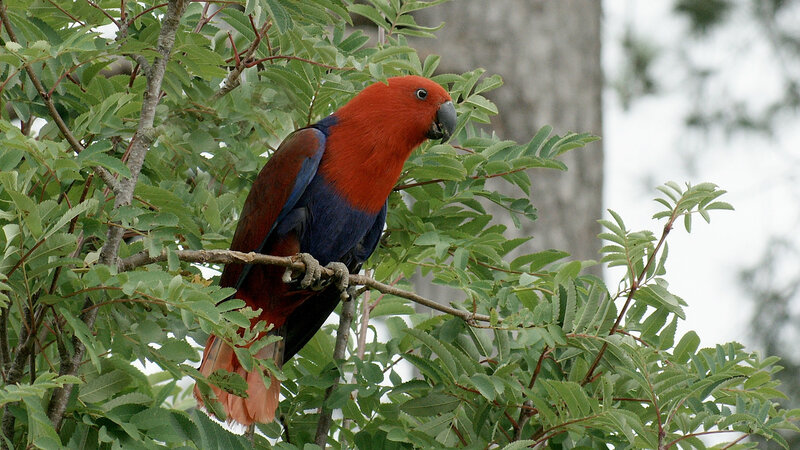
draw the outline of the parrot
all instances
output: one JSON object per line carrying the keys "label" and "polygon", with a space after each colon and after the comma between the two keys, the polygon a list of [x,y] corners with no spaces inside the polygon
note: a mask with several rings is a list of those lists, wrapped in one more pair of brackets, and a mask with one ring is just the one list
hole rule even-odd
{"label": "parrot", "polygon": [[[292,278],[289,271],[277,265],[227,264],[220,277],[219,286],[236,288],[234,296],[259,313],[250,326],[262,321],[272,326],[268,332],[282,338],[263,347],[254,355],[261,360],[272,359],[279,368],[294,356],[314,335],[346,294],[345,290],[349,274],[357,272],[379,244],[386,218],[388,198],[400,176],[405,162],[415,148],[428,139],[447,141],[455,131],[458,117],[451,97],[441,85],[425,77],[408,75],[389,78],[369,85],[332,114],[287,136],[258,174],[244,203],[231,244],[230,250],[284,256],[297,255],[306,265],[306,273],[299,281]],[[207,339],[199,370],[205,378],[220,369],[241,375],[248,384],[246,399],[212,385],[212,390],[224,409],[228,421],[246,425],[273,422],[279,402],[280,382],[270,373],[268,387],[258,369],[248,372],[241,366],[231,345],[213,334]],[[319,280],[322,265],[334,269],[334,281],[323,285]],[[200,407],[205,406],[197,384],[193,391]]]}

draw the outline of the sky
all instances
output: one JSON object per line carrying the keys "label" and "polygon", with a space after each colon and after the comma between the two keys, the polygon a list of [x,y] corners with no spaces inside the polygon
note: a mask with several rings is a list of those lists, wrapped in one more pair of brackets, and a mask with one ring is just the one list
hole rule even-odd
{"label": "sky", "polygon": [[[670,249],[666,276],[672,291],[687,302],[687,320],[679,324],[679,334],[695,329],[705,346],[731,341],[748,342],[748,323],[754,306],[738,283],[739,271],[755,264],[762,257],[769,235],[789,235],[798,222],[797,189],[790,182],[798,171],[797,151],[798,131],[785,132],[772,139],[761,136],[732,136],[687,134],[683,122],[691,101],[691,89],[677,59],[684,56],[670,51],[676,40],[685,38],[687,24],[670,12],[672,2],[635,2],[627,0],[606,0],[603,65],[609,80],[618,73],[622,55],[618,43],[628,24],[633,23],[635,30],[646,35],[656,47],[664,50],[654,66],[661,89],[658,95],[635,101],[630,109],[625,110],[613,90],[607,87],[604,98],[604,140],[606,155],[605,205],[622,215],[630,229],[649,229],[658,234],[663,226],[650,218],[659,206],[651,200],[658,194],[654,187],[667,181],[699,183],[709,180],[729,192],[719,199],[732,204],[737,210],[712,212],[710,225],[696,217],[690,235],[681,226],[675,227],[668,238]],[[714,88],[725,95],[747,99],[758,107],[779,93],[770,52],[755,41],[756,30],[741,18],[733,16],[734,27],[708,44],[699,44],[688,56],[710,64],[734,68],[723,72]],[[732,59],[745,54],[744,64],[730,64]],[[796,121],[781,128],[798,130]]]}

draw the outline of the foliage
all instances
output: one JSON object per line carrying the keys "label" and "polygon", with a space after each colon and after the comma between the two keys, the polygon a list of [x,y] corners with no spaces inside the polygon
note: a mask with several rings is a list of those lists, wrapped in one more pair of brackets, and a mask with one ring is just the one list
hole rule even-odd
{"label": "foliage", "polygon": [[[188,4],[170,48],[167,23],[178,3],[102,2],[1,2],[16,38],[3,34],[0,178],[0,226],[2,234],[0,345],[4,446],[49,448],[138,447],[246,448],[252,444],[196,411],[187,378],[208,385],[196,369],[199,346],[210,332],[243,343],[237,331],[253,314],[234,302],[217,303],[230,293],[203,278],[199,266],[180,261],[176,249],[226,249],[244,198],[263,161],[289,132],[333,112],[366,84],[396,74],[434,75],[440,57],[420,58],[405,36],[429,36],[435,29],[417,25],[411,12],[439,2],[283,0]],[[498,111],[482,94],[501,85],[500,77],[476,71],[433,76],[450,90],[458,109],[457,145],[425,145],[412,156],[391,200],[386,233],[367,270],[376,278],[407,286],[407,277],[420,270],[466,294],[454,307],[491,317],[487,323],[416,313],[404,298],[366,293],[359,301],[357,317],[374,319],[362,332],[363,344],[351,345],[344,360],[333,361],[333,326],[327,326],[284,369],[282,413],[291,443],[282,438],[281,424],[259,425],[254,445],[293,448],[313,441],[320,407],[340,409],[328,442],[335,448],[477,447],[546,445],[552,448],[637,448],[704,447],[698,436],[729,430],[734,438],[757,434],[783,442],[775,430],[789,428],[799,412],[776,408],[775,358],[762,359],[735,343],[700,349],[696,333],[675,336],[683,304],[665,282],[666,235],[679,218],[690,232],[692,216],[730,207],[716,199],[724,192],[709,184],[682,187],[671,182],[662,189],[664,234],[628,231],[619,215],[605,222],[603,263],[629,268],[615,295],[599,279],[580,273],[591,262],[571,261],[557,249],[506,260],[502,257],[522,242],[508,239],[483,208],[487,201],[502,205],[516,221],[536,219],[527,169],[566,169],[557,157],[594,139],[586,134],[553,135],[547,126],[522,145],[476,131]],[[141,252],[167,255],[167,261],[121,272],[114,263]],[[371,44],[368,35],[352,26],[351,13],[365,17],[382,29],[383,42]],[[486,190],[485,179],[499,177],[519,187],[518,199]],[[172,48],[159,96],[144,95],[158,77],[157,65]],[[422,375],[420,379],[402,378],[400,361],[411,363]],[[217,375],[212,381],[240,391],[241,379]],[[250,356],[256,346],[238,353],[245,367],[264,364]],[[127,178],[136,182],[130,203],[120,200]],[[153,125],[144,122],[148,106],[158,102]],[[377,320],[385,323],[391,337],[378,340]],[[345,379],[326,399],[325,392],[341,373]],[[124,230],[123,241],[113,245],[114,230]]]}

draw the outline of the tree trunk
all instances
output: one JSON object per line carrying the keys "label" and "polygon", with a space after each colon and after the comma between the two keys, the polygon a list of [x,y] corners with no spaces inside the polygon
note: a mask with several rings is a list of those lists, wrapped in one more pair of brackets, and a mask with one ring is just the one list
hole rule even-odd
{"label": "tree trunk", "polygon": [[[500,115],[493,120],[492,127],[502,138],[525,142],[543,125],[551,125],[559,135],[569,131],[602,133],[601,2],[594,0],[502,0],[490,2],[479,0],[460,0],[427,10],[422,20],[434,24],[446,22],[437,40],[427,42],[433,52],[442,55],[441,70],[461,73],[474,67],[486,67],[490,73],[498,73],[504,78],[504,86],[488,95],[499,107]],[[533,184],[532,200],[538,211],[538,219],[516,230],[507,214],[498,208],[493,211],[495,220],[507,224],[509,237],[534,236],[517,254],[554,248],[570,252],[575,259],[597,259],[600,243],[596,237],[600,230],[597,220],[602,216],[603,152],[601,144],[597,142],[564,155],[569,171],[537,170],[531,173]],[[492,187],[500,191],[517,189],[499,180]],[[601,270],[598,265],[593,272],[599,275]]]}

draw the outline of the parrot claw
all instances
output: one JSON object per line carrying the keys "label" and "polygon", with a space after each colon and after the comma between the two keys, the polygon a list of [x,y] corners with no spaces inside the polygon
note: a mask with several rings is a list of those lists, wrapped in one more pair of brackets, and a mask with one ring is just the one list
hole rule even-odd
{"label": "parrot claw", "polygon": [[341,299],[345,300],[350,297],[348,292],[349,282],[349,270],[346,265],[340,262],[332,262],[325,266],[325,267],[334,271],[332,279],[335,283],[337,289],[339,290]]}
{"label": "parrot claw", "polygon": [[298,256],[305,266],[305,274],[299,284],[300,288],[305,289],[319,290],[323,287],[321,281],[322,271],[322,267],[316,259],[311,255],[307,253],[299,253]]}
{"label": "parrot claw", "polygon": [[[349,282],[349,270],[346,265],[340,262],[332,262],[324,267],[331,270],[335,273],[327,280],[322,280],[323,268],[317,260],[311,255],[307,253],[299,253],[298,258],[305,266],[305,273],[299,283],[300,289],[309,289],[317,291],[321,290],[328,286],[331,281],[335,283],[335,285],[343,300],[349,298],[348,290]],[[283,280],[286,284],[296,280],[297,275],[293,269],[289,268],[284,273]]]}
{"label": "parrot claw", "polygon": [[293,270],[291,267],[287,267],[282,277],[282,279],[283,283],[288,284],[292,282],[293,280]]}

